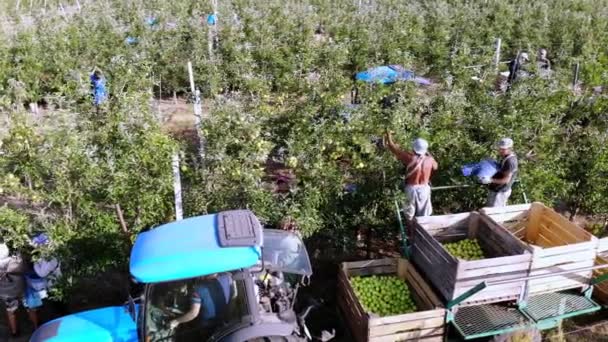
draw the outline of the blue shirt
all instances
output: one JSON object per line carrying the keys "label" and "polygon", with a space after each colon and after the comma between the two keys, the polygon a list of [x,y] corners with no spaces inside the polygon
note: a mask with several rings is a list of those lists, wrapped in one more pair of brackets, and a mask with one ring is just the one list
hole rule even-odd
{"label": "blue shirt", "polygon": [[208,280],[196,287],[192,300],[192,302],[201,304],[201,311],[200,315],[203,320],[212,320],[218,318],[222,313],[230,300],[230,292],[231,290],[232,278],[230,274],[223,274],[214,279]]}

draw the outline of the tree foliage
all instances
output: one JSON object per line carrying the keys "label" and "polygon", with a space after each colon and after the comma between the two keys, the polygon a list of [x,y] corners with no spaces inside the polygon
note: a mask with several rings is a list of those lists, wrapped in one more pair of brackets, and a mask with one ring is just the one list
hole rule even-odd
{"label": "tree foliage", "polygon": [[[0,129],[0,196],[5,205],[0,211],[1,238],[20,248],[31,234],[45,230],[57,242],[52,246],[68,264],[68,274],[77,276],[126,265],[127,245],[114,212],[115,203],[121,206],[131,233],[172,220],[171,154],[180,149],[188,164],[183,169],[186,216],[248,206],[270,226],[288,217],[295,221],[307,236],[321,236],[341,247],[351,246],[358,229],[369,226],[387,236],[396,229],[394,201],[403,199],[400,189],[403,167],[376,143],[386,130],[392,130],[405,149],[416,136],[426,137],[441,168],[433,178],[434,186],[465,183],[460,166],[492,155],[497,138],[512,136],[520,157],[521,181],[511,198],[521,203],[524,191],[529,200],[568,204],[573,212],[606,214],[608,205],[607,97],[590,91],[591,86],[606,84],[608,69],[608,4],[606,0],[457,2],[444,0],[420,1],[318,1],[240,0],[220,1],[217,46],[208,52],[209,28],[204,20],[212,4],[198,1],[82,1],[82,10],[70,6],[62,12],[52,0],[45,12],[35,0],[32,11],[14,1],[3,1],[0,36],[0,112],[5,123]],[[193,62],[196,83],[211,108],[199,129],[204,138],[205,158],[199,161],[190,141],[178,142],[164,132],[150,106],[152,96],[190,95],[185,64]],[[533,57],[537,48],[547,48],[555,71],[550,79],[532,78],[516,83],[508,94],[498,95],[492,90],[497,70],[492,64],[495,38],[501,38],[503,61],[525,50]],[[400,64],[436,81],[434,86],[420,89],[408,83],[389,86],[354,84],[353,73],[376,65]],[[481,187],[433,193],[436,213],[472,210],[482,206],[485,190]],[[288,192],[277,194],[269,183],[268,159],[276,157],[293,172],[296,181]],[[110,100],[98,110],[91,105],[88,76],[95,66],[102,70],[108,81]],[[573,93],[571,66],[579,62],[584,91]],[[400,99],[391,109],[382,108],[381,99],[394,94]],[[362,104],[350,107],[350,91],[357,86]],[[31,102],[45,107],[39,115],[23,112]],[[137,38],[137,43],[126,43],[128,37]],[[152,26],[146,19],[157,18]]]}

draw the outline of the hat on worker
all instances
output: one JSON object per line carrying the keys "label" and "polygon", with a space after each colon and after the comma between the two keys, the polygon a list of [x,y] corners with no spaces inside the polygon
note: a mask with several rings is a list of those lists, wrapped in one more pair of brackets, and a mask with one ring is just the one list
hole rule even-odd
{"label": "hat on worker", "polygon": [[503,149],[512,149],[514,144],[512,139],[510,138],[502,138],[497,144],[498,148]]}
{"label": "hat on worker", "polygon": [[425,139],[419,138],[418,138],[414,140],[413,145],[413,149],[415,153],[419,155],[423,155],[427,153],[428,149],[428,143]]}
{"label": "hat on worker", "polygon": [[9,257],[10,253],[9,249],[7,245],[3,243],[0,243],[0,259],[4,259],[8,257]]}

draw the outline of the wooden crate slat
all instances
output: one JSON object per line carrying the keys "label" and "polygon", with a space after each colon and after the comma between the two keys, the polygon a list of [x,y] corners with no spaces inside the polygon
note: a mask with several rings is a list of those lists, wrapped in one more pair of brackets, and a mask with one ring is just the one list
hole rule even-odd
{"label": "wooden crate slat", "polygon": [[405,322],[410,322],[422,319],[434,319],[440,317],[445,318],[445,309],[432,309],[430,310],[424,309],[424,311],[417,312],[383,317],[370,317],[368,323],[370,327],[378,326],[387,325]]}
{"label": "wooden crate slat", "polygon": [[530,206],[528,213],[529,220],[528,218],[528,224],[525,233],[525,241],[531,243],[539,244],[537,240],[539,234],[539,228],[538,224],[543,212],[545,209],[545,205],[535,202]]}
{"label": "wooden crate slat", "polygon": [[365,260],[361,261],[347,262],[343,263],[344,267],[349,271],[360,268],[368,268],[378,266],[397,266],[397,261],[393,258],[384,258],[382,259]]}
{"label": "wooden crate slat", "polygon": [[479,269],[485,269],[491,267],[524,263],[528,264],[533,256],[529,253],[525,253],[525,254],[509,256],[488,259],[476,260],[472,260],[463,265],[462,270],[467,271]]}
{"label": "wooden crate slat", "polygon": [[522,263],[517,263],[505,265],[501,265],[500,267],[496,267],[488,266],[484,268],[480,268],[471,270],[459,270],[457,277],[457,282],[463,280],[472,278],[483,277],[489,280],[494,276],[505,273],[520,272],[524,278],[529,269],[530,265],[529,261]]}
{"label": "wooden crate slat", "polygon": [[[414,237],[415,243],[426,244],[426,250],[430,253],[426,254],[431,261],[443,262],[455,265],[458,263],[458,260],[454,257],[443,247],[441,243],[432,236],[423,228],[421,229],[416,229]],[[434,257],[438,260],[433,260]]]}
{"label": "wooden crate slat", "polygon": [[[345,315],[350,327],[357,342],[385,340],[389,341],[406,340],[413,336],[434,338],[438,336],[443,336],[445,320],[445,309],[434,307],[440,303],[434,294],[425,292],[430,291],[430,287],[424,285],[424,281],[410,263],[405,260],[393,259],[392,273],[407,281],[413,297],[418,298],[424,298],[422,307],[418,307],[420,311],[412,313],[385,317],[372,317],[368,314],[363,312],[363,309],[353,290],[348,276],[354,273],[376,273],[387,269],[387,262],[377,264],[368,268],[377,270],[375,271],[365,272],[360,268],[352,270],[348,268],[349,263],[343,263],[343,267],[340,271],[338,284],[340,297],[338,302]],[[351,310],[348,306],[357,307],[362,313],[358,319],[359,310]],[[357,263],[361,265],[366,263]]]}
{"label": "wooden crate slat", "polygon": [[346,301],[350,304],[352,309],[354,309],[353,313],[355,314],[357,318],[363,318],[367,316],[367,314],[365,310],[357,298],[352,288],[348,279],[347,279],[344,274],[339,275],[339,281],[338,285],[343,291],[342,295],[343,295]]}
{"label": "wooden crate slat", "polygon": [[562,245],[571,244],[579,242],[583,242],[588,240],[581,239],[574,234],[573,234],[566,228],[555,224],[549,217],[542,216],[539,223],[540,229],[539,233],[549,237],[557,241],[556,244],[557,246]]}
{"label": "wooden crate slat", "polygon": [[539,225],[540,229],[539,234],[537,240],[538,243],[546,248],[550,248],[553,246],[565,246],[570,244],[568,241],[564,240],[558,235],[551,231],[547,229],[544,225],[541,224]]}
{"label": "wooden crate slat", "polygon": [[369,334],[370,338],[389,335],[395,335],[393,334],[408,332],[412,330],[421,330],[435,328],[442,328],[445,323],[445,319],[444,315],[439,317],[430,318],[423,320],[416,320],[400,322],[397,322],[393,324],[373,325],[370,324],[370,328]]}
{"label": "wooden crate slat", "polygon": [[[608,281],[605,281],[595,285],[593,291],[593,295],[596,300],[602,304],[608,305]],[[598,255],[595,262],[596,265],[603,265],[608,264],[608,258],[603,257]],[[593,277],[597,277],[602,275],[608,273],[608,269],[604,268],[605,269],[600,269],[594,270]]]}
{"label": "wooden crate slat", "polygon": [[407,341],[427,341],[427,338],[434,338],[429,341],[432,341],[440,336],[443,337],[444,328],[431,328],[429,329],[423,329],[423,330],[399,333],[387,336],[379,336],[372,338],[370,338],[369,342],[384,342]]}
{"label": "wooden crate slat", "polygon": [[561,291],[570,289],[581,288],[588,286],[588,282],[584,282],[582,277],[580,280],[574,279],[570,279],[562,277],[556,277],[552,278],[546,278],[550,280],[548,282],[536,283],[536,281],[531,281],[529,284],[529,292],[531,295],[544,293]]}
{"label": "wooden crate slat", "polygon": [[592,251],[592,253],[596,253],[597,243],[597,239],[595,239],[590,241],[573,244],[562,246],[558,246],[538,249],[533,251],[533,258],[544,258],[559,255],[584,251]]}
{"label": "wooden crate slat", "polygon": [[[489,276],[482,276],[464,279],[460,279],[457,284],[456,288],[471,287],[475,286],[484,281],[489,282],[493,282],[520,279],[527,276],[530,272],[516,271],[505,273],[497,273],[493,275]],[[499,285],[488,285],[488,289],[489,289],[495,286],[501,286]],[[522,280],[521,284],[525,283]],[[510,284],[517,284],[514,282]]]}
{"label": "wooden crate slat", "polygon": [[399,266],[403,265],[406,270],[406,276],[410,284],[417,287],[419,289],[418,293],[429,303],[431,308],[436,308],[441,306],[441,303],[439,299],[431,288],[424,280],[421,276],[415,269],[412,264],[408,263],[406,264],[402,262],[402,259],[400,259]]}
{"label": "wooden crate slat", "polygon": [[549,219],[554,222],[557,226],[566,231],[570,234],[575,236],[579,241],[588,241],[592,234],[581,228],[561,215],[549,208],[545,208],[548,209],[544,213],[546,219]]}
{"label": "wooden crate slat", "polygon": [[555,244],[558,245],[573,244],[588,241],[589,239],[588,237],[582,238],[574,233],[580,228],[575,229],[559,226],[552,225],[548,222],[551,219],[543,217],[540,222],[540,233],[544,235],[548,235],[557,241],[562,241]]}
{"label": "wooden crate slat", "polygon": [[496,240],[499,244],[495,247],[498,247],[506,253],[513,254],[520,254],[527,250],[525,244],[515,236],[515,235],[499,226],[484,216],[480,216],[480,219],[483,223],[483,227],[492,233],[483,234],[482,237],[490,238]]}
{"label": "wooden crate slat", "polygon": [[[453,268],[444,268],[446,272],[429,272],[426,276],[433,284],[443,298],[447,299],[451,298],[453,290],[453,285],[455,281],[455,274],[452,274]],[[415,262],[419,269],[425,270],[440,269],[437,264],[432,264],[424,255],[420,250],[420,245],[414,245],[412,251],[412,261]],[[440,266],[446,265],[444,264]]]}
{"label": "wooden crate slat", "polygon": [[[518,286],[510,284],[499,285],[491,286],[470,297],[463,306],[493,303],[505,301],[514,300],[518,298],[523,288],[523,282]],[[454,295],[460,295],[472,288],[472,286],[468,287],[457,288]]]}
{"label": "wooden crate slat", "polygon": [[608,252],[608,237],[606,237],[598,239],[598,249],[597,247],[598,253],[603,253]]}
{"label": "wooden crate slat", "polygon": [[441,229],[447,226],[457,225],[460,223],[466,225],[466,221],[469,217],[469,213],[458,213],[456,214],[452,214],[437,216],[426,216],[416,217],[416,222],[421,225],[422,225],[427,229],[431,231],[437,229]]}
{"label": "wooden crate slat", "polygon": [[338,299],[338,304],[343,312],[345,316],[345,320],[347,321],[347,325],[349,326],[351,335],[354,337],[357,342],[368,342],[367,328],[363,320],[357,320],[353,319],[348,310],[349,303],[344,302],[343,298],[339,294]]}
{"label": "wooden crate slat", "polygon": [[359,276],[378,275],[382,275],[386,274],[395,273],[396,269],[396,266],[392,265],[388,265],[386,266],[378,266],[371,268],[362,268],[350,270],[349,273],[350,276]]}
{"label": "wooden crate slat", "polygon": [[594,250],[583,250],[578,252],[563,254],[555,255],[547,257],[539,257],[533,258],[531,271],[532,273],[536,270],[544,269],[544,268],[556,266],[564,264],[577,263],[582,261],[586,261],[588,263],[592,263],[594,259],[595,255]]}
{"label": "wooden crate slat", "polygon": [[500,214],[514,212],[523,212],[527,211],[531,208],[532,204],[521,204],[517,205],[512,205],[501,207],[485,207],[480,210],[481,213],[484,213],[488,215]]}

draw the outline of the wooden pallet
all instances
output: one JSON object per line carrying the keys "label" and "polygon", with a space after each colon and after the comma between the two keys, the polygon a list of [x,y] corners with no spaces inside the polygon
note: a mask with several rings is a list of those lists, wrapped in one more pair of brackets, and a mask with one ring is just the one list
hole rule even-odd
{"label": "wooden pallet", "polygon": [[[544,275],[557,272],[594,266],[597,251],[598,239],[592,235],[541,203],[532,203],[532,204],[507,206],[500,208],[485,208],[480,211],[482,216],[487,217],[498,226],[502,227],[527,244],[529,249],[532,253],[532,261],[529,276]],[[592,275],[592,271],[585,271],[558,276],[532,280],[528,281],[528,291],[530,295],[583,287],[587,286]]]}
{"label": "wooden pallet", "polygon": [[[450,215],[420,217],[416,218],[414,225],[414,235],[412,245],[412,261],[442,296],[444,300],[449,301],[457,297],[483,281],[496,281],[522,278],[522,280],[500,285],[492,285],[464,301],[460,305],[472,305],[497,302],[517,299],[525,285],[525,280],[530,266],[531,256],[525,245],[516,238],[484,217],[475,212]],[[462,240],[468,238],[476,238],[487,259],[469,261],[453,257],[441,244]]]}
{"label": "wooden pallet", "polygon": [[[415,269],[406,259],[389,258],[384,259],[342,263],[338,278],[338,302],[350,328],[353,336],[357,342],[422,341],[426,342],[443,341],[445,329],[445,318],[446,310],[442,308],[438,299],[431,289]],[[357,298],[349,280],[350,276],[385,275],[396,275],[407,282],[414,301],[419,310],[417,312],[393,316],[377,317],[373,314],[366,312]]]}

